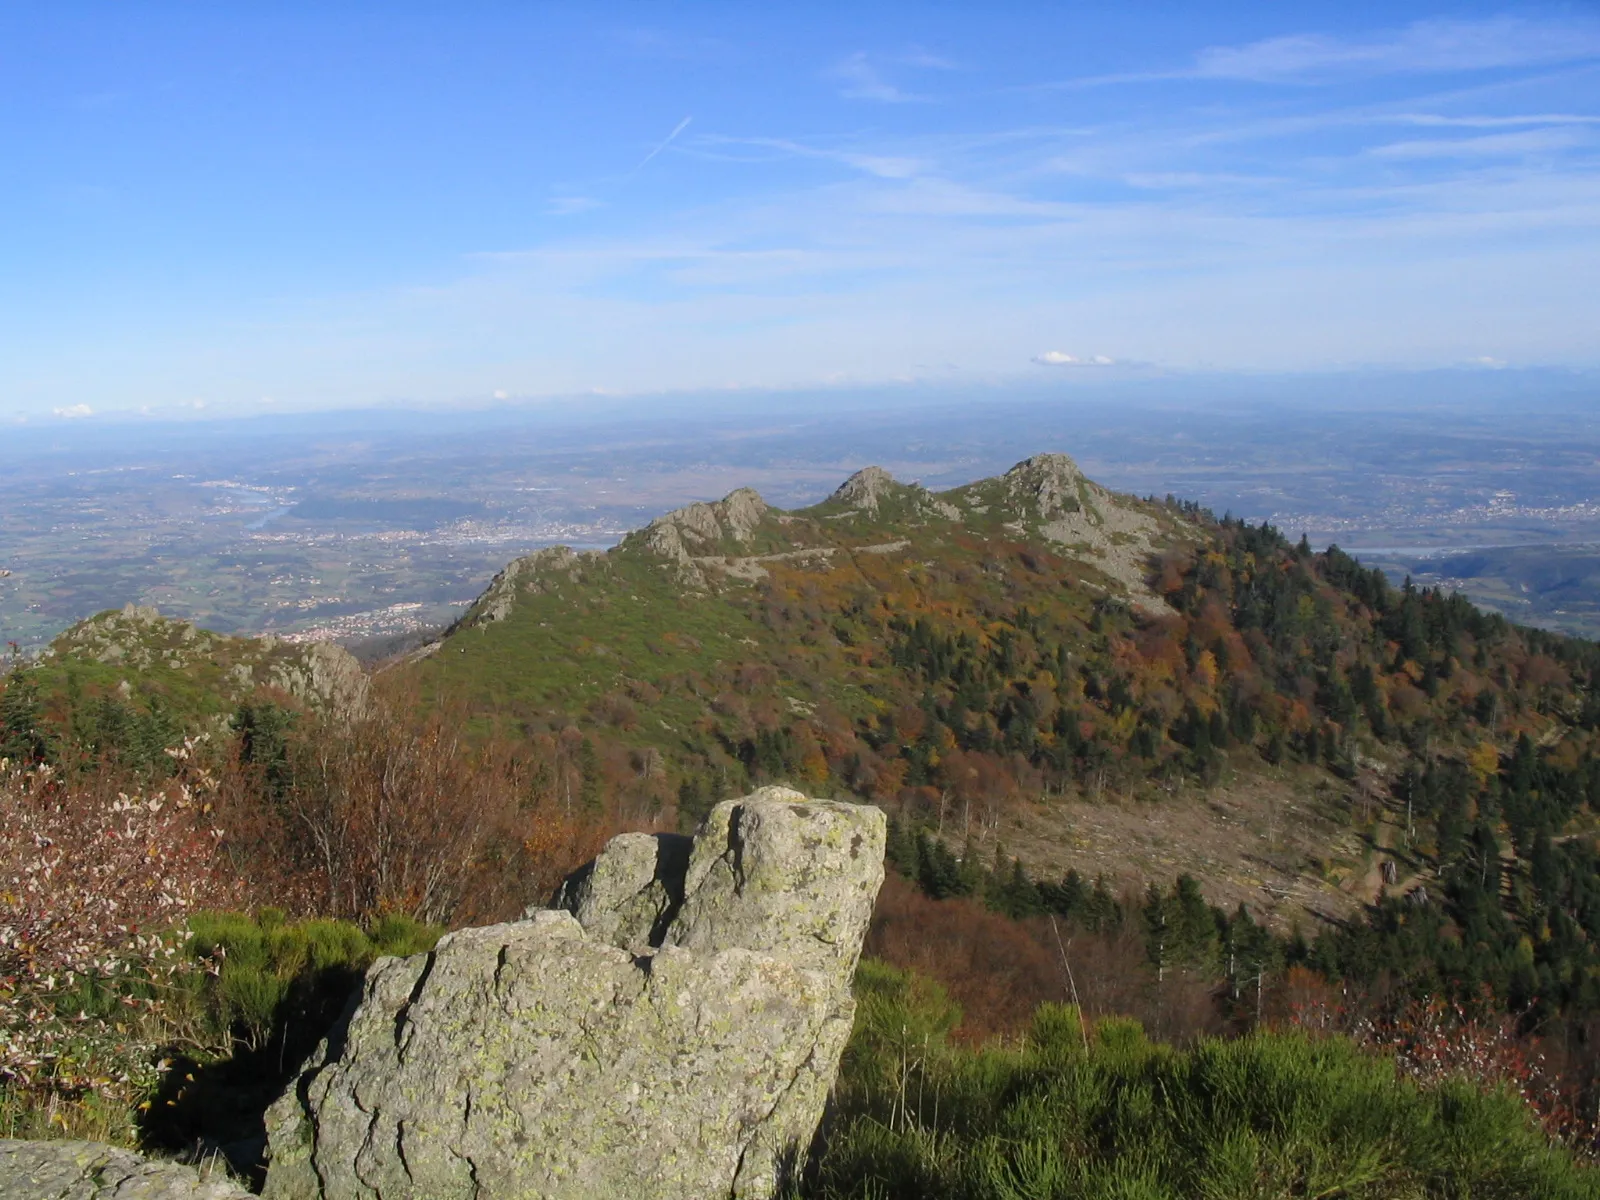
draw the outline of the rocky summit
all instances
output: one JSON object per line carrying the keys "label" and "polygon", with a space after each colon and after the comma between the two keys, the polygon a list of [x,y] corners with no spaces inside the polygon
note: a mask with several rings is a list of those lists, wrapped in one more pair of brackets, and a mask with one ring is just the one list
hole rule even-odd
{"label": "rocky summit", "polygon": [[854,1019],[851,979],[883,873],[885,818],[877,808],[811,799],[775,786],[716,806],[693,839],[670,835],[623,835],[563,886],[555,909],[529,911],[521,921],[448,934],[430,954],[376,962],[350,1012],[268,1114],[270,1161],[265,1194],[274,1200],[446,1200],[453,1197],[666,1200],[712,1197],[771,1197],[803,1158],[818,1124]]}

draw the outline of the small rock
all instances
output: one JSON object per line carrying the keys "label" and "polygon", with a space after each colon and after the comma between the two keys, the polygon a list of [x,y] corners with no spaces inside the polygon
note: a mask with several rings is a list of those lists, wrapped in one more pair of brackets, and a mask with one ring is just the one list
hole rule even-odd
{"label": "small rock", "polygon": [[249,1200],[250,1192],[225,1178],[176,1163],[148,1160],[131,1151],[103,1144],[83,1141],[35,1141],[0,1139],[0,1200]]}

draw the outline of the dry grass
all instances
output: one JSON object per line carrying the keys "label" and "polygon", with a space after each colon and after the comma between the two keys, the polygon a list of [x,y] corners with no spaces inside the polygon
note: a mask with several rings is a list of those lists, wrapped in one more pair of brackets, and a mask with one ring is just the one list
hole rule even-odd
{"label": "dry grass", "polygon": [[1034,878],[1056,879],[1072,868],[1091,879],[1103,873],[1115,890],[1142,889],[1147,882],[1165,886],[1184,872],[1201,881],[1208,901],[1231,910],[1242,901],[1257,919],[1283,931],[1298,923],[1309,934],[1324,922],[1345,920],[1375,898],[1380,881],[1377,849],[1403,840],[1392,813],[1375,800],[1364,815],[1358,789],[1314,768],[1257,766],[1209,789],[1177,782],[1170,791],[1151,789],[1137,797],[1107,792],[1097,801],[1073,794],[1017,805],[1002,818],[987,844],[997,835],[1007,853],[1020,857]]}

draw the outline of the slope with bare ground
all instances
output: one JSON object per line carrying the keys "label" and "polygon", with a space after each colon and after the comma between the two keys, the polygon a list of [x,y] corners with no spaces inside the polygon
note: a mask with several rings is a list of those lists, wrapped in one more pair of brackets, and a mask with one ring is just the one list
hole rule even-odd
{"label": "slope with bare ground", "polygon": [[1429,878],[1433,810],[1414,812],[1408,838],[1401,796],[1428,763],[1457,762],[1503,753],[1523,734],[1565,759],[1585,760],[1594,739],[1593,654],[1582,644],[1518,629],[1442,593],[1397,590],[1334,549],[1325,554],[1179,503],[1158,504],[1105,492],[1061,455],[1038,455],[1001,476],[935,494],[870,467],[813,508],[780,512],[747,488],[664,515],[605,554],[552,550],[510,565],[456,627],[407,666],[429,694],[462,696],[481,722],[530,736],[582,733],[616,779],[655,776],[654,796],[677,795],[656,819],[688,823],[714,799],[765,779],[876,800],[911,824],[940,830],[957,850],[970,832],[986,855],[999,843],[1041,877],[1069,868],[1133,883],[1193,874],[1217,903],[1242,903],[1279,926],[1345,920],[1376,897],[1391,858],[1406,888]]}

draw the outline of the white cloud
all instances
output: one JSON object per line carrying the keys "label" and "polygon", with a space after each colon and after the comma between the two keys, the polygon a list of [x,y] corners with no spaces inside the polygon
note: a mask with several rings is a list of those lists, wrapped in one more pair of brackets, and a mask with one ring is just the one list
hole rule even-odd
{"label": "white cloud", "polygon": [[602,206],[602,202],[590,197],[578,195],[562,195],[553,197],[548,202],[545,209],[546,214],[560,216],[574,215],[590,211]]}
{"label": "white cloud", "polygon": [[930,169],[927,159],[894,154],[862,153],[810,145],[785,138],[708,136],[702,140],[701,153],[708,146],[726,147],[745,146],[776,150],[798,157],[821,159],[838,162],[872,176],[887,179],[907,179],[915,177]]}
{"label": "white cloud", "polygon": [[53,408],[53,414],[59,418],[66,419],[79,419],[93,416],[93,409],[87,404],[80,403],[70,406]]}
{"label": "white cloud", "polygon": [[869,100],[887,103],[903,103],[926,101],[926,97],[906,92],[884,79],[869,61],[865,53],[857,52],[833,67],[832,74],[845,85],[840,93],[843,98]]}
{"label": "white cloud", "polygon": [[1301,34],[1271,38],[1235,47],[1212,47],[1200,52],[1192,74],[1206,78],[1264,82],[1305,81],[1352,74],[1450,72],[1571,62],[1600,56],[1600,21],[1533,21],[1513,16],[1474,21],[1446,20],[1419,21],[1401,29],[1367,40],[1347,40],[1319,34]]}
{"label": "white cloud", "polygon": [[1406,113],[1377,119],[1394,122],[1428,126],[1482,128],[1517,127],[1531,125],[1583,125],[1600,124],[1600,116],[1565,113],[1541,113],[1491,116],[1485,115],[1449,116],[1425,113]]}
{"label": "white cloud", "polygon": [[495,400],[505,400],[509,398],[509,393],[503,389],[497,389],[492,393]]}
{"label": "white cloud", "polygon": [[916,176],[927,166],[923,161],[915,158],[878,155],[866,155],[842,153],[836,156],[840,161],[874,176],[889,179],[907,179]]}
{"label": "white cloud", "polygon": [[1079,357],[1059,351],[1051,350],[1035,356],[1032,361],[1037,364],[1049,366],[1074,367],[1102,367],[1114,365],[1115,359],[1101,355],[1086,357]]}
{"label": "white cloud", "polygon": [[1414,140],[1375,147],[1370,153],[1380,157],[1394,159],[1464,158],[1510,156],[1569,149],[1587,140],[1583,132],[1576,129],[1554,128],[1466,138]]}
{"label": "white cloud", "polygon": [[932,70],[958,70],[958,64],[949,58],[933,53],[920,46],[914,46],[896,60],[908,66]]}
{"label": "white cloud", "polygon": [[647,164],[674,142],[681,133],[691,124],[692,116],[685,116],[659,144],[649,151],[634,170],[637,171]]}

